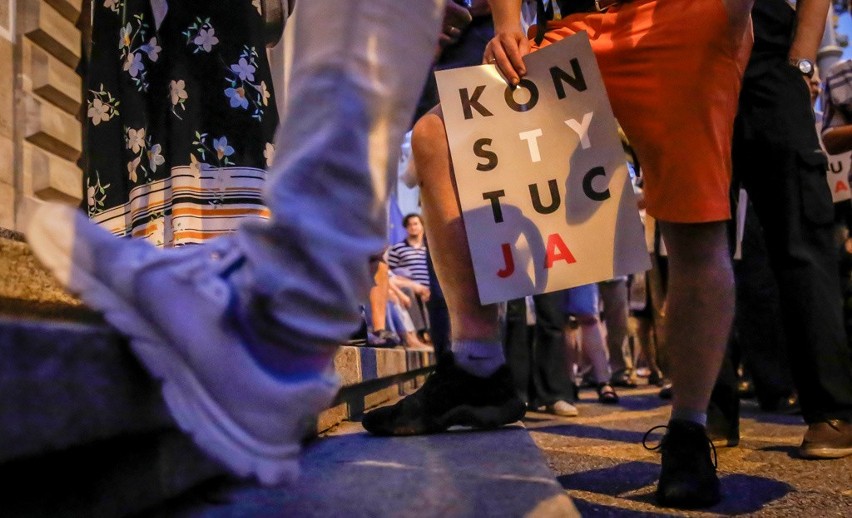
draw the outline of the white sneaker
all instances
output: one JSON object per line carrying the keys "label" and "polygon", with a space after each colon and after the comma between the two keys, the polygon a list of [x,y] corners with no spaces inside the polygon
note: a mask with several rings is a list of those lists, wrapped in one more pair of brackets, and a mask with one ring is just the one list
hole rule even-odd
{"label": "white sneaker", "polygon": [[547,412],[558,416],[565,417],[575,417],[579,415],[578,409],[573,405],[563,400],[560,400],[546,407]]}
{"label": "white sneaker", "polygon": [[329,405],[338,387],[338,378],[331,372],[280,378],[263,369],[247,351],[243,335],[235,323],[234,288],[225,277],[237,267],[241,255],[234,242],[226,238],[203,245],[162,251],[141,240],[118,239],[87,220],[83,214],[71,207],[53,204],[38,209],[29,227],[27,238],[36,256],[71,291],[77,293],[91,307],[103,313],[106,320],[128,337],[133,351],[154,377],[162,381],[163,395],[177,424],[205,451],[241,477],[256,476],[261,483],[269,485],[297,478],[300,444],[317,414]]}

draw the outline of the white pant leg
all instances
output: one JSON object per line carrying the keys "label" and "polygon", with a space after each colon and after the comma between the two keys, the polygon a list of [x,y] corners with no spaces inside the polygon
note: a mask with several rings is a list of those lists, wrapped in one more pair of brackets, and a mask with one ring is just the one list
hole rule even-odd
{"label": "white pant leg", "polygon": [[358,304],[367,300],[370,283],[368,259],[384,247],[386,238],[386,205],[392,179],[395,175],[402,135],[408,128],[435,49],[444,0],[311,0],[300,2],[295,15],[295,40],[287,112],[276,137],[276,159],[271,170],[265,199],[273,215],[269,223],[245,225],[238,240],[247,257],[251,297],[248,316],[261,335],[279,338],[294,345],[335,345],[351,333],[359,321]]}

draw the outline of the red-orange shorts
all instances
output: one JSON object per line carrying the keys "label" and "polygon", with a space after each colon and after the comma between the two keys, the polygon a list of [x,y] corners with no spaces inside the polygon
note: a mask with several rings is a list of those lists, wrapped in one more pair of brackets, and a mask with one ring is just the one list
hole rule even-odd
{"label": "red-orange shorts", "polygon": [[752,44],[751,26],[747,23],[738,30],[731,25],[723,0],[634,0],[619,4],[604,13],[578,13],[549,23],[541,48],[580,31],[587,31],[600,67],[614,113],[639,157],[645,179],[645,194],[648,213],[662,221],[689,223],[720,221],[730,218],[729,189],[731,177],[731,140],[742,76]]}

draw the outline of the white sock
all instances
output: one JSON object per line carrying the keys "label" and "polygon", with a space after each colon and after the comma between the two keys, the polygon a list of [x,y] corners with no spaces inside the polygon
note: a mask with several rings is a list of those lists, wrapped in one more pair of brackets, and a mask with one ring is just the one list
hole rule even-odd
{"label": "white sock", "polygon": [[461,369],[475,376],[482,377],[487,377],[492,375],[498,368],[506,363],[502,342],[499,340],[490,341],[468,340],[454,340],[451,345],[451,350],[454,356],[455,362]]}

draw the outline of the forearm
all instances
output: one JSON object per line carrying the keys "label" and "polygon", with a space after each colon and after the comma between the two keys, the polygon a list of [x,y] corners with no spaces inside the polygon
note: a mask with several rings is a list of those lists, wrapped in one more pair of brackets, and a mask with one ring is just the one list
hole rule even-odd
{"label": "forearm", "polygon": [[488,0],[491,10],[496,33],[505,30],[515,30],[520,29],[521,25],[520,21],[521,3],[522,0]]}
{"label": "forearm", "polygon": [[834,128],[830,128],[823,132],[822,137],[825,148],[828,153],[834,155],[852,150],[852,125],[846,125]]}
{"label": "forearm", "polygon": [[815,62],[818,50],[825,28],[830,0],[797,0],[797,25],[793,41],[789,53],[789,57],[795,59],[805,58]]}
{"label": "forearm", "polygon": [[398,275],[394,275],[391,280],[391,282],[395,287],[400,288],[410,287],[412,281],[404,277]]}

